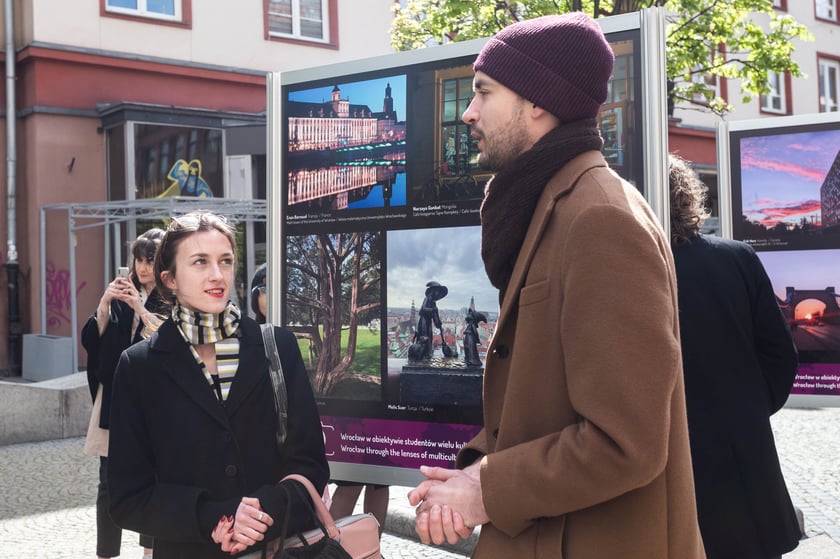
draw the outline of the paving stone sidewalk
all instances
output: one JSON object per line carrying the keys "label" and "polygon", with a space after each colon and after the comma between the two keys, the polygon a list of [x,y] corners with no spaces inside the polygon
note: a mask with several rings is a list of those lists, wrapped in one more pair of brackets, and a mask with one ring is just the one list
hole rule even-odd
{"label": "paving stone sidewalk", "polygon": [[[0,462],[3,474],[0,478],[0,551],[3,558],[60,559],[94,558],[95,554],[95,498],[98,475],[98,459],[83,455],[83,438],[0,446]],[[785,409],[772,418],[779,454],[794,503],[803,511],[807,537],[794,552],[785,555],[783,559],[840,559],[840,408]],[[470,542],[452,548],[421,545],[413,537],[413,510],[407,503],[406,494],[411,488],[392,487],[389,514],[382,542],[383,555],[388,559],[417,559],[421,558],[464,559],[472,546]],[[140,559],[142,555],[135,533],[123,532],[123,558]]]}

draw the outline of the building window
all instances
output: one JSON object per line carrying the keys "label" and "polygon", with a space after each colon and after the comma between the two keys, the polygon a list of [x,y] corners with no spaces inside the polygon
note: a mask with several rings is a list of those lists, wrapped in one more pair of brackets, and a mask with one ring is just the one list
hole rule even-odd
{"label": "building window", "polygon": [[472,77],[446,79],[442,81],[443,100],[441,131],[440,176],[453,176],[470,174],[477,169],[477,141],[470,136],[469,126],[463,123],[461,116],[467,108],[472,98]]}
{"label": "building window", "polygon": [[787,82],[788,78],[787,74],[779,74],[772,71],[768,71],[768,84],[770,91],[766,94],[762,94],[760,98],[761,111],[776,114],[788,114],[789,110],[787,97],[788,87]]}
{"label": "building window", "polygon": [[820,19],[831,20],[829,21],[838,22],[837,5],[837,0],[815,0],[816,4],[815,5],[816,17]]}
{"label": "building window", "polygon": [[787,11],[787,0],[773,0],[772,4],[774,8],[783,11]]}
{"label": "building window", "polygon": [[105,0],[105,10],[109,13],[158,19],[169,21],[182,21],[182,9],[181,0]]}
{"label": "building window", "polygon": [[267,7],[268,30],[271,37],[287,38],[318,42],[330,42],[329,9],[329,0],[268,0]]}
{"label": "building window", "polygon": [[819,96],[820,112],[838,112],[838,91],[840,91],[840,60],[836,59],[823,58],[819,58],[818,62],[819,68]]}

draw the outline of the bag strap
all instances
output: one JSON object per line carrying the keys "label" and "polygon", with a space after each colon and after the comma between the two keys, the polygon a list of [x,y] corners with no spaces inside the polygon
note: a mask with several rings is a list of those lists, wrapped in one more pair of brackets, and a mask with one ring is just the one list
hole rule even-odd
{"label": "bag strap", "polygon": [[287,394],[281,361],[279,356],[274,333],[274,326],[270,323],[260,324],[266,356],[269,362],[269,374],[273,388],[275,405],[276,411],[278,415],[278,423],[276,437],[277,449],[281,449],[285,441],[287,433]]}
{"label": "bag strap", "polygon": [[306,477],[299,474],[288,474],[280,481],[295,480],[305,487],[310,497],[315,510],[316,515],[325,528],[328,536],[333,539],[339,539],[340,533],[332,517],[311,481]]}

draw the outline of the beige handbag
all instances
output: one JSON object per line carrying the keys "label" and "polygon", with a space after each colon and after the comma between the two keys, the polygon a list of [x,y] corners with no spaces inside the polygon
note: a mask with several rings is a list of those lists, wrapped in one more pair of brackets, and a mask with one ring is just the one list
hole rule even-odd
{"label": "beige handbag", "polygon": [[92,409],[85,441],[84,452],[87,455],[104,457],[108,457],[109,434],[108,430],[99,427],[103,395],[103,385],[99,383],[94,403]]}
{"label": "beige handbag", "polygon": [[[312,512],[319,526],[315,529],[285,538],[274,556],[275,559],[296,558],[319,559],[323,557],[348,557],[352,559],[381,559],[379,532],[379,523],[371,513],[353,515],[334,520],[311,482],[306,478],[298,474],[289,474],[281,480],[295,480],[307,489],[314,508]],[[333,539],[333,542],[321,541],[325,538]],[[339,544],[341,549],[336,550],[335,543]]]}

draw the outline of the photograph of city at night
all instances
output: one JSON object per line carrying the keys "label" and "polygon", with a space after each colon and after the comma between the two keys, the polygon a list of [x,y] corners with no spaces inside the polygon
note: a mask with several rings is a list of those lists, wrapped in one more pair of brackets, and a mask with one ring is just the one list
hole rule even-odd
{"label": "photograph of city at night", "polygon": [[406,81],[404,74],[357,82],[336,84],[288,93],[284,111],[288,125],[288,149],[285,168],[288,181],[288,209],[292,213],[393,207],[406,205],[405,169],[406,157]]}

